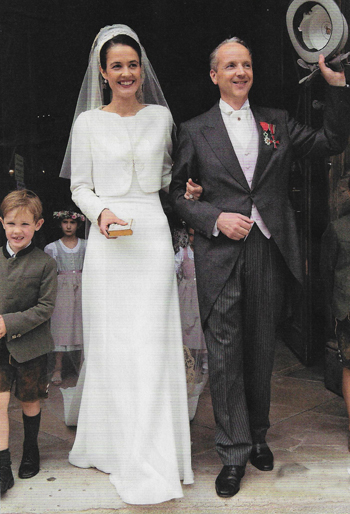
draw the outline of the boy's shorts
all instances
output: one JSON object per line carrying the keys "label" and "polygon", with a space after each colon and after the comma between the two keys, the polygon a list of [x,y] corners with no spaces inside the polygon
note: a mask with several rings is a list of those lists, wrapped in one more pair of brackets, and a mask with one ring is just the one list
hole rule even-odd
{"label": "boy's shorts", "polygon": [[5,392],[10,391],[15,380],[16,383],[15,392],[16,398],[23,402],[34,402],[42,398],[47,398],[49,385],[48,374],[48,361],[47,354],[38,357],[20,364],[12,357],[4,344],[0,346],[0,392]]}
{"label": "boy's shorts", "polygon": [[348,316],[343,320],[336,319],[335,333],[337,338],[338,344],[338,351],[339,359],[343,366],[350,369],[350,320]]}

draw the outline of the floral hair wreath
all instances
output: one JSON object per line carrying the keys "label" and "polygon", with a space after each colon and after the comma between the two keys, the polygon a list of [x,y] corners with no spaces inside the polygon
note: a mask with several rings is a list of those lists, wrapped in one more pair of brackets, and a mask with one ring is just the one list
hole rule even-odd
{"label": "floral hair wreath", "polygon": [[80,219],[83,223],[85,220],[85,216],[82,214],[73,211],[69,211],[65,210],[66,211],[55,211],[53,214],[53,218],[59,220],[70,219],[75,220]]}

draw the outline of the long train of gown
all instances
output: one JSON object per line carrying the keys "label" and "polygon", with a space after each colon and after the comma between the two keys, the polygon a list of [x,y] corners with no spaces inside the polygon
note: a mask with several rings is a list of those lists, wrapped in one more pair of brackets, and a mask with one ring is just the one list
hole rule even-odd
{"label": "long train of gown", "polygon": [[133,218],[134,235],[108,240],[100,234],[98,227],[91,225],[83,271],[83,318],[86,373],[75,442],[68,461],[79,467],[93,467],[110,474],[110,479],[125,502],[135,504],[154,504],[183,496],[180,480],[189,485],[193,480],[184,362],[177,288],[173,262],[174,258],[169,227],[157,193],[142,193],[134,172],[131,190],[122,197],[104,198],[110,209],[123,219]]}

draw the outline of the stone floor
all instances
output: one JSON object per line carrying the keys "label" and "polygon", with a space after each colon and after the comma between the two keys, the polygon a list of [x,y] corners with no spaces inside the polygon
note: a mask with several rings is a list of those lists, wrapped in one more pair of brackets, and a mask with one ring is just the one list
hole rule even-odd
{"label": "stone floor", "polygon": [[[67,456],[74,440],[75,430],[64,425],[62,397],[58,387],[52,387],[50,399],[43,406],[40,438],[41,458],[41,471],[37,476],[29,480],[16,479],[15,485],[1,500],[1,514],[43,514],[60,513],[64,514],[89,513],[107,514],[117,511],[121,514],[150,513],[170,514],[181,513],[217,514],[224,513],[285,514],[289,513],[318,514],[350,514],[350,455],[347,449],[347,418],[342,398],[324,388],[322,366],[305,369],[284,345],[279,344],[277,351],[272,382],[271,428],[268,435],[268,440],[275,456],[275,469],[271,472],[260,472],[249,464],[238,495],[230,499],[221,499],[215,495],[214,481],[222,466],[213,446],[214,423],[208,386],[200,398],[196,415],[191,425],[193,449],[194,486],[184,486],[184,498],[153,506],[130,506],[121,501],[106,475],[94,469],[83,470],[75,468],[68,463]],[[21,413],[16,400],[12,398],[10,411],[11,423],[11,445],[13,467],[16,472],[21,458],[22,428]],[[69,380],[64,383],[65,387],[70,385]]]}

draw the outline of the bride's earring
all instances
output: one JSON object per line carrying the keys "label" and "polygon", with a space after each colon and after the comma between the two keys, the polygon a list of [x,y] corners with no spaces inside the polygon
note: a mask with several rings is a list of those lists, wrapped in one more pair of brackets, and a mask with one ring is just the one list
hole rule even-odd
{"label": "bride's earring", "polygon": [[107,89],[108,87],[108,83],[107,79],[103,79],[103,87],[102,85],[103,89]]}

